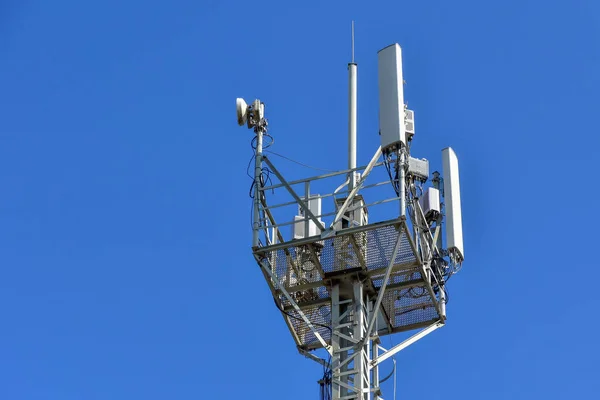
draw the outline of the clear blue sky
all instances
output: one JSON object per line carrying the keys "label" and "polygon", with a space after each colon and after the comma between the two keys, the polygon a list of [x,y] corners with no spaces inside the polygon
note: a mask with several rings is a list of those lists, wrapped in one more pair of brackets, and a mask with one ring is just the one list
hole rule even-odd
{"label": "clear blue sky", "polygon": [[[460,159],[467,263],[451,281],[447,325],[399,355],[398,398],[443,397],[450,399],[558,399],[595,397],[600,374],[597,312],[600,307],[594,276],[597,272],[597,162],[600,157],[598,127],[600,80],[600,5],[595,1],[304,1],[77,1],[3,0],[0,9],[0,398],[8,400],[135,399],[317,399],[321,368],[298,354],[250,252],[247,162],[251,132],[236,125],[234,101],[237,96],[265,101],[276,152],[331,170],[346,166],[347,74],[350,20],[356,19],[356,59],[359,64],[359,164],[367,163],[378,143],[376,51],[396,41],[404,48],[406,99],[416,112],[417,137],[414,149],[418,156],[438,160],[441,148],[452,145]],[[301,177],[315,172],[279,160],[285,172]]]}

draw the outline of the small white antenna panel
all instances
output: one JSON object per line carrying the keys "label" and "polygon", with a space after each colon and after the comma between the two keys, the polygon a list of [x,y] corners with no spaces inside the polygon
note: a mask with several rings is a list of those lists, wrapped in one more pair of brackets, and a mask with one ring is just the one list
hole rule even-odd
{"label": "small white antenna panel", "polygon": [[435,188],[431,187],[426,190],[422,196],[419,201],[425,217],[428,221],[433,220],[439,215],[440,211],[440,201],[439,190]]}
{"label": "small white antenna panel", "polygon": [[414,112],[415,111],[406,109],[405,112],[405,129],[406,135],[408,140],[411,140],[415,133],[415,127]]}

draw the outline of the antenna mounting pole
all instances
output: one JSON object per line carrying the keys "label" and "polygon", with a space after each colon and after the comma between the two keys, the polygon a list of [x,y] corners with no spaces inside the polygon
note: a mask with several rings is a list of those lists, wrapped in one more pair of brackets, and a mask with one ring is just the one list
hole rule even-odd
{"label": "antenna mounting pole", "polygon": [[[357,116],[357,65],[354,59],[354,21],[352,21],[352,32],[351,36],[352,46],[351,50],[352,56],[352,61],[348,64],[349,80],[349,102],[348,125],[348,168],[352,169],[356,168],[356,160]],[[351,171],[349,175],[349,189],[350,191],[355,187],[356,181],[356,171]]]}

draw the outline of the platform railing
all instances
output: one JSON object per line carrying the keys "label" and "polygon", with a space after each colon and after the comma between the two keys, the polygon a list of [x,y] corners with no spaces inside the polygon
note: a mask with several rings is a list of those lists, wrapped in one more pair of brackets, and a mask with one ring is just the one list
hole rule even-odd
{"label": "platform railing", "polygon": [[[303,223],[306,236],[310,236],[311,226],[316,227],[317,236],[332,228],[331,223],[338,212],[340,206],[339,202],[347,197],[351,193],[348,189],[348,175],[353,174],[360,174],[367,166],[344,170],[296,180],[286,181],[270,160],[265,155],[264,159],[268,166],[265,174],[268,182],[258,190],[262,194],[259,209],[259,217],[254,220],[259,222],[253,226],[253,230],[262,233],[261,246],[267,246],[293,240],[292,226],[299,223]],[[361,209],[370,215],[379,214],[377,210],[387,204],[399,202],[400,198],[396,194],[393,189],[389,178],[382,167],[385,163],[379,162],[374,165],[371,174],[362,187],[357,197],[362,197],[363,201],[354,203],[346,209],[345,213],[351,213]],[[310,211],[299,213],[298,209],[309,208],[306,199],[312,200],[321,199],[321,212],[317,214]],[[369,218],[370,224],[378,219]],[[285,227],[289,227],[289,233],[285,233]],[[390,215],[382,210],[381,215]]]}

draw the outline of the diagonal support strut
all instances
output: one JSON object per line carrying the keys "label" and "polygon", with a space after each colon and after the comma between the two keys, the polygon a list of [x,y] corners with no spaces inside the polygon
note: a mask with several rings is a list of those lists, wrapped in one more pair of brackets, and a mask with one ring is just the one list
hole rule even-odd
{"label": "diagonal support strut", "polygon": [[378,313],[379,308],[381,305],[388,281],[392,271],[394,263],[402,241],[402,239],[406,231],[406,226],[404,221],[400,226],[399,235],[390,258],[389,264],[388,266],[374,306],[373,307],[373,311],[370,319],[368,325],[364,338],[361,340],[364,342],[368,341],[372,330],[375,324]]}
{"label": "diagonal support strut", "polygon": [[305,213],[316,225],[320,230],[320,231],[324,231],[325,229],[324,225],[322,224],[310,210],[305,201],[301,199],[289,184],[275,167],[266,156],[263,156],[263,160],[269,167],[292,196],[301,207]]}
{"label": "diagonal support strut", "polygon": [[332,228],[342,217],[351,203],[355,196],[362,187],[366,179],[377,162],[381,154],[381,146],[380,146],[367,166],[360,180],[348,195],[344,203],[337,213],[333,221],[330,226]]}
{"label": "diagonal support strut", "polygon": [[333,356],[333,353],[330,344],[329,346],[298,305],[283,286],[279,284],[278,280],[274,276],[271,270],[262,260],[259,264],[261,267],[278,287],[278,288],[283,294],[293,307],[294,309],[311,330],[317,339],[326,350]]}
{"label": "diagonal support strut", "polygon": [[371,363],[370,368],[372,368],[384,361],[398,352],[404,349],[422,338],[432,332],[445,325],[442,321],[438,321],[421,331],[402,342],[388,350],[384,353],[379,355],[377,359],[372,360]]}

